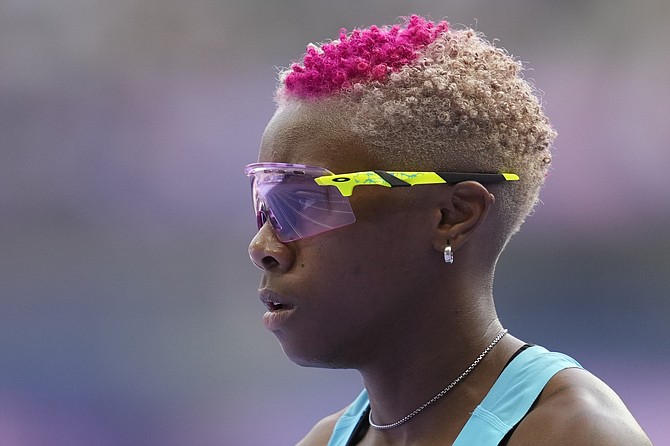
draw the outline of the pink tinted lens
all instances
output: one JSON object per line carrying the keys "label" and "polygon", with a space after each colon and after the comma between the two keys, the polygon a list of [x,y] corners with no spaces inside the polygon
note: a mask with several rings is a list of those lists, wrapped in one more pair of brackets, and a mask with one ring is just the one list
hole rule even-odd
{"label": "pink tinted lens", "polygon": [[258,223],[261,227],[268,219],[278,237],[283,243],[315,235],[353,223],[355,218],[347,197],[343,197],[335,187],[317,185],[313,178],[331,173],[322,168],[308,166],[273,163],[259,163],[247,167],[246,172],[252,179],[252,190]]}

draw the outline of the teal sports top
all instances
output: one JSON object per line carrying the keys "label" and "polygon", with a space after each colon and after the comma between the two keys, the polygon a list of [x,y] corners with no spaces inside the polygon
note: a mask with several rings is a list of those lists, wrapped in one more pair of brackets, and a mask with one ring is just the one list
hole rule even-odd
{"label": "teal sports top", "polygon": [[[550,379],[559,371],[569,368],[583,368],[577,361],[561,353],[551,352],[540,346],[531,346],[519,353],[505,368],[486,396],[476,408],[452,446],[497,446],[503,439],[523,418],[529,411],[535,401]],[[349,442],[359,423],[367,423],[367,416],[369,405],[367,390],[363,391],[337,421],[330,439],[328,446],[351,446],[356,443]]]}

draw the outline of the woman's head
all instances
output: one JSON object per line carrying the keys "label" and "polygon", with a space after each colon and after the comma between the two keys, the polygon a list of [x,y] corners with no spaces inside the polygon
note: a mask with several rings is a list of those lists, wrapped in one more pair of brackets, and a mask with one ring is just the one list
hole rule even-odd
{"label": "woman's head", "polygon": [[[310,48],[302,61],[282,73],[276,96],[278,108],[263,136],[258,163],[246,168],[252,182],[259,229],[248,250],[253,261],[262,270],[261,297],[267,306],[266,325],[278,336],[287,354],[299,364],[357,367],[386,350],[421,342],[455,323],[465,326],[496,318],[491,293],[496,258],[534,205],[550,161],[550,144],[555,136],[530,85],[521,78],[521,65],[471,30],[452,30],[445,22],[435,23],[413,16],[401,25],[342,33],[339,40]],[[419,173],[440,175],[455,172],[470,174],[445,184],[436,179],[411,188],[396,181]],[[375,185],[345,191],[324,181],[349,181],[346,174],[358,175],[356,181]],[[474,173],[516,173],[521,179],[490,184]],[[445,264],[446,252],[454,252],[454,263]]]}
{"label": "woman's head", "polygon": [[501,249],[535,205],[551,160],[550,147],[555,136],[532,86],[522,78],[522,65],[502,49],[496,48],[473,30],[454,30],[445,22],[435,23],[414,15],[401,25],[352,31],[349,35],[343,30],[337,40],[321,45],[310,45],[302,60],[282,72],[276,95],[279,110],[299,108],[303,114],[320,115],[326,131],[331,122],[334,128],[348,130],[366,151],[359,156],[374,160],[378,169],[484,172],[514,172],[522,179],[512,184],[489,187],[497,199],[496,225]]}

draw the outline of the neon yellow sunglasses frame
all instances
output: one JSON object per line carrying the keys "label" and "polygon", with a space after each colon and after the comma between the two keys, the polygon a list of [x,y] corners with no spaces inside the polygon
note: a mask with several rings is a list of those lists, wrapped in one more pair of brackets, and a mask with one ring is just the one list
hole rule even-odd
{"label": "neon yellow sunglasses frame", "polygon": [[259,231],[266,222],[270,223],[279,240],[283,242],[288,242],[311,236],[354,223],[356,219],[348,198],[353,192],[354,187],[368,185],[388,187],[405,187],[424,184],[452,184],[465,181],[477,181],[481,183],[493,183],[520,180],[516,174],[508,173],[409,172],[399,172],[378,170],[339,174],[335,174],[322,167],[282,163],[254,163],[245,167],[245,174],[251,178],[252,195]]}
{"label": "neon yellow sunglasses frame", "polygon": [[408,172],[376,170],[351,173],[326,175],[315,178],[315,182],[322,186],[335,186],[343,196],[347,197],[352,195],[354,187],[364,185],[373,185],[387,187],[405,187],[424,184],[433,184],[456,183],[464,181],[476,181],[482,183],[494,183],[508,181],[519,181],[519,176],[512,173],[501,173],[497,174],[487,173],[428,172]]}

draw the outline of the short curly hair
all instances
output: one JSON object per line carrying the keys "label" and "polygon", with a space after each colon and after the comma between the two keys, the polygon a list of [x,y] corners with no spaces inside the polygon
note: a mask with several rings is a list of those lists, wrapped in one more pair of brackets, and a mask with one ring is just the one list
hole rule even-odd
{"label": "short curly hair", "polygon": [[302,61],[282,71],[275,97],[279,108],[292,103],[326,103],[337,109],[353,133],[377,155],[381,168],[400,170],[435,170],[485,172],[512,172],[520,175],[520,181],[493,187],[500,207],[501,248],[518,229],[535,206],[551,161],[551,147],[556,134],[542,110],[542,105],[535,89],[523,76],[523,66],[503,49],[496,47],[472,29],[452,29],[445,20],[437,23],[415,15],[396,25],[353,30],[349,35],[342,29],[338,40],[319,45],[309,45]]}

